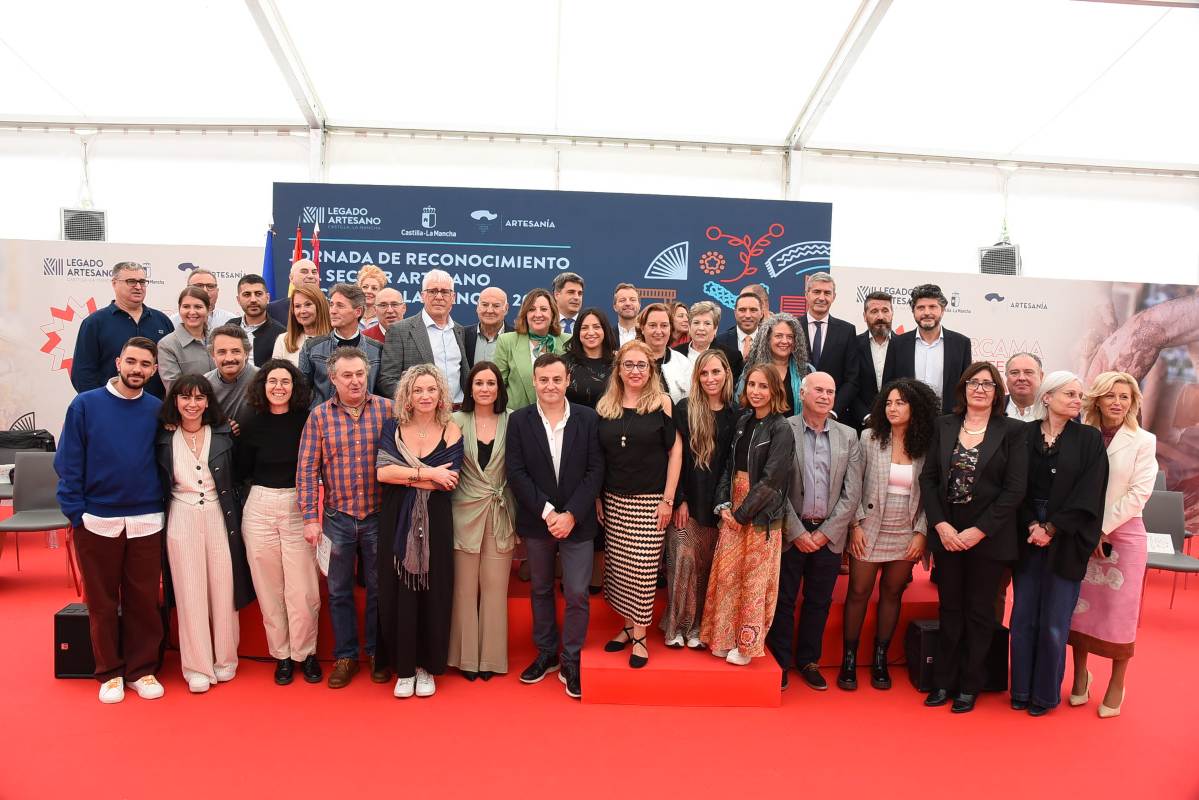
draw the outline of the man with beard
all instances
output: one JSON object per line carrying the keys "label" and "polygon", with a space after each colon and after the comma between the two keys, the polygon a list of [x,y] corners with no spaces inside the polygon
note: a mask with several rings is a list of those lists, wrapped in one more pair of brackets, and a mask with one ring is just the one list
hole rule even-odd
{"label": "man with beard", "polygon": [[617,315],[617,323],[616,330],[620,347],[636,338],[637,330],[636,323],[640,312],[641,306],[638,290],[630,283],[619,283],[615,288],[613,304],[613,309]]}
{"label": "man with beard", "polygon": [[855,356],[858,360],[858,384],[847,423],[860,429],[864,427],[888,369],[893,368],[894,352],[890,345],[893,341],[893,301],[889,292],[875,291],[867,295],[864,302],[863,317],[868,330],[857,336],[854,345]]}
{"label": "man with beard", "polygon": [[735,301],[734,314],[736,322],[735,326],[721,334],[713,343],[717,346],[736,351],[743,359],[747,358],[753,338],[764,317],[765,305],[758,294],[747,289],[742,291]]}
{"label": "man with beard", "polygon": [[363,335],[381,344],[385,341],[387,329],[404,318],[406,314],[406,303],[401,293],[397,289],[386,287],[377,292],[374,306],[376,314],[376,321],[363,330]]}
{"label": "man with beard", "polygon": [[[299,259],[292,264],[289,274],[289,282],[291,286],[308,285],[320,291],[319,267],[310,259]],[[267,307],[268,316],[286,327],[290,310],[290,293],[285,291],[283,295],[269,303]]]}
{"label": "man with beard", "polygon": [[938,285],[922,284],[913,288],[910,294],[910,303],[917,327],[913,330],[897,336],[892,344],[895,354],[890,373],[884,375],[884,384],[896,378],[907,377],[924,381],[942,400],[942,410],[948,413],[954,406],[954,391],[962,374],[972,361],[970,338],[942,327],[942,318],[948,302]]}
{"label": "man with beard", "polygon": [[157,345],[146,337],[133,337],[126,342],[115,362],[116,376],[104,386],[78,394],[68,408],[54,464],[59,480],[57,498],[63,514],[70,520],[87,602],[91,640],[101,703],[120,703],[127,683],[144,699],[161,698],[164,689],[155,679],[163,633],[158,601],[165,518],[162,489],[158,481],[153,443],[157,431],[160,400],[142,391],[157,369]]}
{"label": "man with beard", "polygon": [[226,416],[232,421],[235,435],[239,430],[240,425],[254,412],[246,401],[246,391],[258,368],[249,363],[249,338],[239,325],[228,324],[215,329],[211,334],[209,347],[216,367],[203,376],[212,384],[215,396]]}
{"label": "man with beard", "polygon": [[830,310],[836,295],[836,287],[833,277],[828,272],[817,272],[808,279],[806,291],[806,313],[798,318],[807,339],[811,366],[817,371],[827,373],[833,377],[837,390],[836,402],[832,413],[840,421],[850,425],[850,406],[857,393],[857,384],[859,380],[859,361],[853,347],[856,332],[852,323],[831,317]]}
{"label": "man with beard", "polygon": [[278,336],[286,332],[286,328],[267,315],[268,297],[265,281],[260,275],[248,274],[241,277],[238,282],[238,303],[243,312],[243,316],[230,318],[229,324],[239,325],[250,339],[254,366],[260,366],[271,358],[275,342]]}
{"label": "man with beard", "polygon": [[1027,352],[1019,352],[1008,357],[1005,369],[1005,376],[1008,399],[1006,410],[1007,416],[1027,422],[1036,419],[1035,408],[1039,387],[1044,376],[1042,362],[1037,355]]}

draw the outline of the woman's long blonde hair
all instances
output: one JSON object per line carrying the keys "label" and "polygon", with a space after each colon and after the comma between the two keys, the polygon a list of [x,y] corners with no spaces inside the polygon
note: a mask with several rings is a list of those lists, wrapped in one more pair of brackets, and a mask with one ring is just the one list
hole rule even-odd
{"label": "woman's long blonde hair", "polygon": [[1102,417],[1097,401],[1114,389],[1117,384],[1125,384],[1129,386],[1132,400],[1124,420],[1124,426],[1134,431],[1140,430],[1139,419],[1143,397],[1136,379],[1126,372],[1110,371],[1099,374],[1084,395],[1083,418],[1085,423],[1098,428],[1102,426]]}
{"label": "woman's long blonde hair", "polygon": [[313,336],[327,335],[332,329],[327,299],[319,289],[305,285],[294,287],[293,295],[288,299],[288,318],[287,331],[285,335],[285,348],[288,353],[295,353],[299,348],[300,339],[304,334],[303,326],[297,320],[294,313],[294,303],[296,295],[301,295],[312,301],[316,307],[316,331]]}
{"label": "woman's long blonde hair", "polygon": [[597,403],[596,411],[599,416],[606,419],[618,419],[623,415],[624,385],[620,372],[621,363],[627,354],[635,350],[642,353],[647,358],[649,365],[646,383],[641,393],[634,411],[638,414],[646,414],[663,408],[665,400],[668,396],[662,386],[656,361],[649,346],[642,340],[631,340],[621,347],[613,357],[613,368],[605,391]]}
{"label": "woman's long blonde hair", "polygon": [[726,407],[731,403],[733,387],[731,368],[724,353],[718,349],[712,348],[702,353],[697,360],[692,371],[691,385],[687,408],[688,426],[690,433],[690,446],[696,467],[709,470],[716,447],[716,428],[715,415],[707,401],[707,397],[700,383],[700,374],[708,361],[718,360],[725,371],[725,378],[720,394],[721,401]]}
{"label": "woman's long blonde hair", "polygon": [[428,376],[434,378],[438,387],[439,399],[435,419],[438,424],[444,426],[451,420],[452,406],[452,398],[446,378],[440,369],[431,364],[416,364],[405,371],[400,379],[394,399],[394,409],[396,417],[401,425],[410,422],[413,418],[413,412],[410,403],[413,386],[418,378]]}

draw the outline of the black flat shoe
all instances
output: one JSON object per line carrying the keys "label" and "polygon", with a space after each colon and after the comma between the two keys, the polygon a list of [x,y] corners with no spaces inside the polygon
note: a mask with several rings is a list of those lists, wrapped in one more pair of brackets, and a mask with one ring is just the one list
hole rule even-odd
{"label": "black flat shoe", "polygon": [[645,667],[648,662],[648,649],[645,640],[645,636],[638,638],[631,638],[630,641],[634,648],[639,645],[646,649],[647,655],[643,657],[631,652],[629,658],[629,664],[631,668],[638,669]]}
{"label": "black flat shoe", "polygon": [[588,587],[589,595],[594,596],[599,595],[602,591],[602,586],[596,586],[592,585]]}
{"label": "black flat shoe", "polygon": [[605,644],[603,649],[607,652],[618,652],[622,651],[629,645],[632,640],[632,627],[623,627],[622,632],[627,638],[623,640],[614,639],[609,641]]}
{"label": "black flat shoe", "polygon": [[301,666],[301,670],[305,681],[313,684],[321,682],[323,676],[321,667],[315,653],[305,658]]}
{"label": "black flat shoe", "polygon": [[497,673],[490,671],[480,671],[478,674],[479,678],[485,681],[489,681]]}
{"label": "black flat shoe", "polygon": [[1026,711],[1029,707],[1029,700],[1020,700],[1013,698],[1011,701],[1011,709],[1018,711]]}
{"label": "black flat shoe", "polygon": [[928,707],[937,707],[942,706],[949,702],[949,694],[947,690],[943,689],[935,689],[929,692],[924,701],[924,705]]}
{"label": "black flat shoe", "polygon": [[951,708],[951,713],[959,714],[973,711],[975,706],[977,695],[973,694],[961,693],[953,701]]}
{"label": "black flat shoe", "polygon": [[472,682],[476,680],[480,673],[474,671],[470,671],[460,670],[461,675],[467,680]]}
{"label": "black flat shoe", "polygon": [[276,667],[274,675],[274,680],[276,684],[281,686],[290,684],[293,680],[294,662],[289,658],[285,659],[276,659]]}
{"label": "black flat shoe", "polygon": [[1030,703],[1028,706],[1027,712],[1029,716],[1040,717],[1049,713],[1050,709],[1046,707],[1034,703]]}
{"label": "black flat shoe", "polygon": [[560,664],[559,659],[556,653],[539,653],[534,662],[521,673],[519,680],[526,684],[534,684],[540,682],[548,673],[558,671]]}

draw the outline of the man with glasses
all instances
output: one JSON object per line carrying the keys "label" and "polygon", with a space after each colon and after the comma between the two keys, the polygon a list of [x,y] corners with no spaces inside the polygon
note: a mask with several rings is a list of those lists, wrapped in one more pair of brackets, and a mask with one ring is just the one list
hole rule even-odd
{"label": "man with glasses", "polygon": [[[210,330],[228,323],[236,316],[232,313],[218,308],[217,304],[220,291],[216,276],[211,271],[201,268],[196,268],[189,274],[186,285],[203,290],[208,295],[210,312],[208,325]],[[176,326],[181,325],[181,319],[177,311],[170,315],[171,322]]]}
{"label": "man with glasses", "polygon": [[401,292],[388,286],[376,293],[375,307],[376,315],[376,322],[371,324],[363,331],[363,335],[382,344],[385,340],[387,330],[406,316],[406,303]]}
{"label": "man with glasses", "polygon": [[883,383],[902,377],[914,378],[922,381],[942,398],[942,410],[947,412],[955,406],[954,392],[965,369],[972,363],[971,342],[967,336],[945,329],[942,325],[942,318],[948,302],[938,285],[923,284],[912,288],[909,301],[917,327],[894,338],[891,346],[895,352],[893,361],[888,357],[889,372],[884,375]]}
{"label": "man with glasses", "polygon": [[480,361],[493,361],[499,335],[505,332],[506,326],[505,320],[509,307],[506,292],[498,287],[488,287],[480,293],[477,306],[478,323],[465,329],[465,350],[468,364],[471,368]]}
{"label": "man with glasses", "polygon": [[[310,259],[301,259],[294,262],[290,268],[289,277],[290,285],[296,287],[305,285],[320,290],[319,267]],[[290,311],[290,292],[285,292],[282,296],[269,303],[267,307],[268,315],[286,328]]]}
{"label": "man with glasses", "polygon": [[382,363],[378,384],[378,393],[386,397],[393,397],[401,376],[407,368],[420,363],[434,364],[444,373],[450,388],[455,409],[460,405],[470,369],[466,355],[464,327],[452,320],[450,314],[456,296],[452,276],[443,270],[430,270],[423,279],[421,296],[424,307],[421,312],[401,321],[389,329],[383,348]]}
{"label": "man with glasses", "polygon": [[[78,331],[70,374],[71,383],[78,393],[101,387],[118,374],[117,360],[126,342],[133,337],[143,337],[155,343],[173,331],[174,325],[165,313],[144,305],[148,281],[145,268],[138,263],[125,261],[115,264],[112,271],[113,302],[84,318]],[[145,391],[160,399],[165,395],[165,388],[156,370],[145,382]]]}

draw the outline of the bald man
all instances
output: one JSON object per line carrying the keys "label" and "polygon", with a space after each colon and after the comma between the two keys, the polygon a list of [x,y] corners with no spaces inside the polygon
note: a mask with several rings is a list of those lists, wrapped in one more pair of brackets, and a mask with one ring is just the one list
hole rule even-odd
{"label": "bald man", "polygon": [[468,363],[470,367],[481,361],[493,361],[498,337],[506,330],[506,316],[509,309],[509,305],[506,292],[498,287],[488,287],[480,293],[476,309],[478,320],[477,324],[465,329],[465,346]]}
{"label": "bald man", "polygon": [[[292,264],[289,274],[289,281],[291,286],[309,285],[319,290],[320,286],[319,268],[313,261],[306,259],[300,259]],[[290,294],[286,292],[282,296],[269,303],[267,307],[267,312],[270,317],[286,327],[288,322]]]}
{"label": "bald man", "polygon": [[363,335],[381,343],[385,341],[387,329],[406,316],[406,304],[402,295],[397,289],[386,287],[376,293],[375,306],[377,321],[369,326],[363,331]]}

